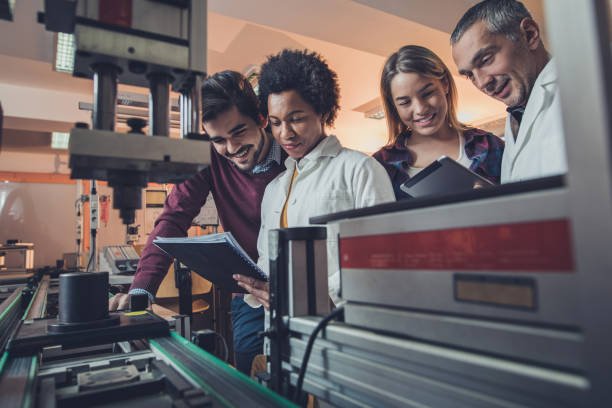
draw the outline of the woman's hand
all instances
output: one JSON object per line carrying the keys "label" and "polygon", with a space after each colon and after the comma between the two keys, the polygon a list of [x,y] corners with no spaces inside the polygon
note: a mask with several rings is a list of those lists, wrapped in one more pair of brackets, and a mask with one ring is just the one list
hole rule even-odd
{"label": "woman's hand", "polygon": [[237,284],[246,290],[252,295],[264,306],[266,310],[269,310],[269,283],[250,277],[238,274],[234,274],[233,277],[237,282]]}

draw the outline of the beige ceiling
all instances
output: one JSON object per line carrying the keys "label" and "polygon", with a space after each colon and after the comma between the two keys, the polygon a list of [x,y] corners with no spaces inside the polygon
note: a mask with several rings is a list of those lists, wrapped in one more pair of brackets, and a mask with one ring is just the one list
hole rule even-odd
{"label": "beige ceiling", "polygon": [[[354,109],[378,97],[378,79],[386,56],[405,44],[419,44],[430,48],[440,55],[455,73],[455,67],[450,56],[449,33],[460,16],[475,0],[299,0],[208,0],[208,71],[212,73],[224,69],[243,71],[251,64],[261,64],[267,56],[286,48],[307,48],[320,52],[339,75],[342,111],[333,130],[345,145],[368,152],[377,150],[386,140],[385,120],[367,119]],[[0,21],[0,96],[6,116],[36,120],[51,120],[68,122],[86,119],[88,114],[77,110],[77,101],[91,101],[91,81],[51,72],[53,35],[36,23],[35,12],[43,9],[43,0],[24,0],[16,3],[16,22]],[[476,123],[504,116],[503,106],[483,95],[463,79],[457,78],[460,97],[461,119]],[[541,0],[525,1],[538,21],[542,22]],[[38,98],[41,103],[31,103],[33,98]],[[128,87],[132,91],[146,91]]]}

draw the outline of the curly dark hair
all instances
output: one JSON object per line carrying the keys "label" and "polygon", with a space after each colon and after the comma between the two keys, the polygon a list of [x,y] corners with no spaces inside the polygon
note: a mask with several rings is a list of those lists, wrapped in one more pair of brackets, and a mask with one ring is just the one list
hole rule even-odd
{"label": "curly dark hair", "polygon": [[330,69],[327,63],[318,53],[305,50],[294,50],[284,49],[280,53],[268,57],[267,61],[262,65],[259,80],[259,98],[262,111],[267,116],[268,112],[267,108],[268,98],[270,94],[291,90],[297,91],[303,99],[313,107],[316,113],[325,116],[325,125],[332,126],[337,116],[339,108],[339,87],[336,73]]}

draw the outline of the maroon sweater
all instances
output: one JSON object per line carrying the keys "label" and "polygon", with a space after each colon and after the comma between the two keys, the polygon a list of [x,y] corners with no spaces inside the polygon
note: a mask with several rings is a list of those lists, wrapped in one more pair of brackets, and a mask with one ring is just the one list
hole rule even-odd
{"label": "maroon sweater", "polygon": [[[151,242],[158,236],[169,237],[186,236],[193,219],[198,215],[210,191],[212,193],[222,226],[225,231],[231,231],[239,243],[256,263],[258,257],[257,239],[261,221],[261,203],[266,185],[285,169],[284,165],[274,162],[268,171],[261,173],[241,172],[227,159],[218,154],[211,145],[211,165],[183,183],[175,185],[165,202],[164,211],[155,222],[155,226],[142,253],[133,282],[130,289],[143,289],[155,295],[173,260]],[[284,163],[286,155],[283,151],[280,163]]]}

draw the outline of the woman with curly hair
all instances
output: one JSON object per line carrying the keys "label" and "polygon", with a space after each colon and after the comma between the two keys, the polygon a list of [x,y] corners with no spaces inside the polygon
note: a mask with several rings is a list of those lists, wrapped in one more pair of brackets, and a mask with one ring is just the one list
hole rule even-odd
{"label": "woman with curly hair", "polygon": [[504,142],[493,134],[462,124],[457,117],[457,90],[452,76],[447,67],[439,57],[428,48],[412,45],[401,48],[387,59],[382,74],[380,85],[389,134],[389,140],[387,145],[374,154],[375,158],[385,166],[391,178],[396,198],[401,199],[410,197],[398,187],[425,167],[443,155],[451,158],[480,175],[495,183],[499,183]]}
{"label": "woman with curly hair", "polygon": [[[339,109],[339,89],[336,75],[318,53],[295,50],[284,50],[278,54],[272,56],[262,65],[259,81],[259,95],[262,109],[267,116],[273,137],[289,155],[285,162],[286,170],[278,176],[267,186],[262,203],[262,222],[258,239],[259,264],[264,271],[268,271],[267,241],[269,229],[309,225],[309,217],[364,207],[394,200],[393,189],[384,168],[372,158],[359,152],[344,148],[335,136],[327,134],[326,129],[333,125]],[[269,285],[237,274],[236,279],[252,296],[245,296],[245,301],[255,307],[262,304],[268,309]],[[327,267],[330,274],[330,294],[335,300],[339,282],[337,257],[331,257]],[[328,254],[337,254],[336,235],[328,230]]]}

